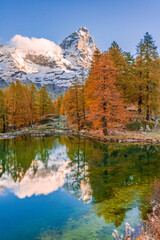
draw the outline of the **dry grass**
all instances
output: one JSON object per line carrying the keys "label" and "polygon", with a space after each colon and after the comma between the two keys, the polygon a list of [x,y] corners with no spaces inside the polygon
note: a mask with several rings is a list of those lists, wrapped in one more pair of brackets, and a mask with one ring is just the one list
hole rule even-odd
{"label": "dry grass", "polygon": [[152,213],[148,214],[148,219],[145,224],[145,230],[142,230],[146,232],[142,234],[141,235],[137,240],[160,240],[160,181],[157,179],[155,179],[153,185],[152,183],[151,193],[151,197],[150,201],[153,206]]}
{"label": "dry grass", "polygon": [[[133,239],[138,240],[160,240],[160,181],[156,179],[155,179],[151,189],[151,196],[149,200],[151,203],[153,207],[152,209],[152,213],[148,214],[148,218],[147,220],[141,228],[140,230],[140,234],[136,239],[131,237],[132,235],[130,229],[132,229],[129,224],[127,225],[126,226],[126,233],[124,237],[120,237],[119,238],[118,233],[115,229],[115,232],[112,234],[115,240],[129,240]],[[129,228],[129,232],[128,230]]]}

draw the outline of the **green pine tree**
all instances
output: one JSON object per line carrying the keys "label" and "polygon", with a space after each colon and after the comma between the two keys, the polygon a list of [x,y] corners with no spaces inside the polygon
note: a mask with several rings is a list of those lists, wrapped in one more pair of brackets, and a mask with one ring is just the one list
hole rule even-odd
{"label": "green pine tree", "polygon": [[146,114],[146,120],[150,119],[152,113],[156,113],[159,108],[159,85],[160,69],[160,65],[158,59],[157,47],[151,35],[147,32],[141,40],[137,47],[137,59],[136,63],[137,79],[137,88],[138,100],[139,112],[141,112],[143,107],[144,110],[145,108]]}

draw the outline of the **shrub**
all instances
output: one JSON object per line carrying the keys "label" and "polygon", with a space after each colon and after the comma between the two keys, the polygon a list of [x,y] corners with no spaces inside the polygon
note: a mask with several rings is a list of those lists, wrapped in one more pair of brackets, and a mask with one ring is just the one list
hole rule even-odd
{"label": "shrub", "polygon": [[146,129],[146,126],[149,125],[150,129],[154,129],[153,128],[155,124],[155,123],[150,122],[146,121],[141,121],[143,122],[135,122],[126,124],[126,128],[131,131],[139,131],[141,127],[144,129]]}

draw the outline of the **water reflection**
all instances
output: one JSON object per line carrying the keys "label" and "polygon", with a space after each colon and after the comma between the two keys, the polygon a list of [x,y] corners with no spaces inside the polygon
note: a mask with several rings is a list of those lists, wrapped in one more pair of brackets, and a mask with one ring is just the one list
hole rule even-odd
{"label": "water reflection", "polygon": [[68,141],[64,138],[60,139],[67,147],[67,152],[70,157],[72,165],[75,161],[78,167],[76,172],[77,176],[87,167],[87,171],[85,175],[89,180],[92,191],[93,202],[98,216],[103,216],[107,223],[114,223],[117,227],[121,225],[126,216],[126,212],[138,206],[141,211],[141,217],[145,219],[148,208],[146,199],[150,188],[150,183],[152,183],[155,177],[160,178],[160,152],[158,146],[148,146],[150,145],[143,146],[133,145],[103,144],[92,141],[76,139],[72,138]]}
{"label": "water reflection", "polygon": [[[38,195],[42,194],[46,195],[53,192],[58,190],[60,187],[64,187],[67,191],[75,196],[84,202],[88,203],[92,200],[90,187],[89,182],[83,179],[84,172],[80,173],[78,179],[75,175],[75,172],[80,171],[76,168],[80,168],[76,164],[72,164],[67,154],[67,150],[65,145],[61,144],[56,140],[50,139],[52,141],[52,145],[48,144],[48,139],[35,140],[33,144],[34,150],[29,153],[24,150],[24,145],[22,150],[18,147],[21,140],[9,143],[4,142],[4,147],[3,145],[5,151],[2,156],[0,154],[1,162],[1,169],[0,188],[1,194],[6,189],[14,193],[20,199],[34,195]],[[23,153],[25,151],[25,159]],[[5,159],[3,158],[5,155]]]}
{"label": "water reflection", "polygon": [[[91,208],[92,214],[85,218],[85,224],[83,219],[75,220],[74,225],[80,224],[86,227],[86,220],[90,224],[94,221],[93,228],[97,229],[95,225],[99,223],[100,230],[107,228],[106,224],[114,224],[116,227],[124,225],[124,221],[127,217],[130,211],[132,216],[130,220],[132,224],[134,214],[136,215],[133,224],[141,217],[145,219],[148,208],[146,198],[150,188],[150,184],[156,177],[160,178],[160,152],[158,146],[139,146],[135,145],[103,144],[90,140],[82,139],[75,137],[55,137],[43,138],[19,137],[19,139],[0,142],[0,188],[1,196],[3,196],[6,190],[11,192],[20,199],[24,199],[28,197],[43,195],[47,195],[61,189],[70,195],[86,204],[90,204]],[[63,227],[63,231],[71,231],[71,224],[66,224],[68,227]],[[62,239],[65,239],[64,234],[61,229]],[[61,210],[65,212],[66,208]],[[141,216],[137,217],[140,212]],[[103,235],[106,234],[104,229]]]}
{"label": "water reflection", "polygon": [[[1,189],[9,188],[17,197],[21,198],[30,197],[35,194],[35,195],[39,195],[42,194],[46,195],[54,191],[58,190],[58,188],[63,186],[65,181],[66,173],[70,172],[70,168],[67,168],[69,161],[63,161],[58,164],[55,163],[54,165],[49,167],[46,169],[41,161],[37,160],[32,162],[31,166],[28,171],[27,171],[19,183],[18,181],[14,182],[12,178],[5,174],[1,177],[0,182]],[[34,171],[36,167],[36,172],[34,172]]]}

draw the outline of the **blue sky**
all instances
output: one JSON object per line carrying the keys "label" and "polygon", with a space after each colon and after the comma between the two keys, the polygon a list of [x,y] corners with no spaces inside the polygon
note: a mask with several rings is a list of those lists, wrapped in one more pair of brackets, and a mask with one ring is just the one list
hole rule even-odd
{"label": "blue sky", "polygon": [[152,35],[156,42],[157,46],[160,46],[160,0],[78,0],[4,0],[0,0],[0,43],[6,44],[14,35],[19,34],[23,36],[34,37],[40,38],[41,37],[51,40],[58,44],[68,35],[83,26],[87,27],[90,33],[94,38],[95,42],[100,50],[107,50],[113,41],[117,41],[122,49],[134,53],[136,46],[147,30]]}

